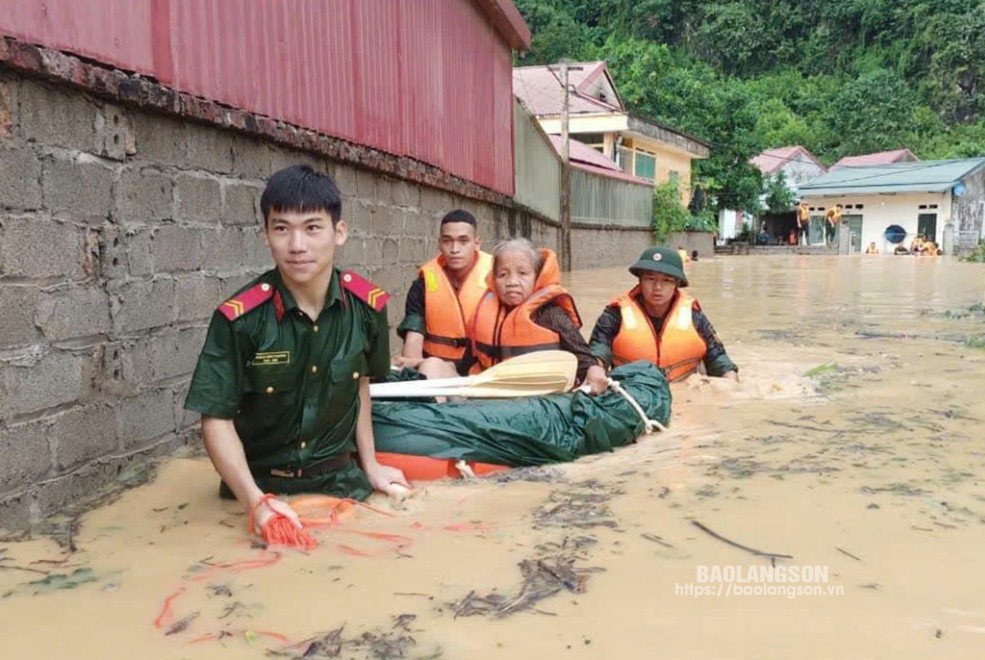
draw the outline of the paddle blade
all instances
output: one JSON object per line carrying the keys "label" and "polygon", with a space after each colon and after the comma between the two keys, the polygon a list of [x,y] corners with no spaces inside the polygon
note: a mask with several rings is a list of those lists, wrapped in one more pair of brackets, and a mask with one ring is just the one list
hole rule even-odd
{"label": "paddle blade", "polygon": [[506,360],[493,366],[474,377],[479,382],[484,383],[492,381],[506,381],[527,378],[542,377],[563,378],[567,384],[564,388],[564,392],[572,387],[576,378],[577,366],[577,359],[574,354],[565,351],[555,350],[546,350],[529,353]]}
{"label": "paddle blade", "polygon": [[377,398],[427,398],[443,396],[450,396],[468,398],[510,398],[536,396],[565,392],[568,387],[568,381],[563,378],[550,379],[543,378],[535,382],[491,382],[466,385],[437,386],[432,384],[441,381],[412,381],[397,383],[386,383],[386,389],[375,389],[371,384],[371,396]]}
{"label": "paddle blade", "polygon": [[372,397],[411,398],[424,398],[436,396],[454,396],[474,398],[505,398],[543,395],[567,391],[573,386],[577,369],[577,358],[571,353],[551,350],[526,354],[502,362],[477,375],[461,378],[439,379],[371,384],[370,393]]}

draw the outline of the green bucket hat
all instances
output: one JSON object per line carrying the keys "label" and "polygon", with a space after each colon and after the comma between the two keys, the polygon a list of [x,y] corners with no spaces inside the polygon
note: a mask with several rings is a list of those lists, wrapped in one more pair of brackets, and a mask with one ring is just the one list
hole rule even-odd
{"label": "green bucket hat", "polygon": [[666,274],[677,278],[680,282],[679,287],[688,287],[688,281],[684,272],[682,260],[677,250],[662,246],[655,246],[644,251],[636,262],[628,269],[634,276],[639,277],[644,272],[657,272]]}

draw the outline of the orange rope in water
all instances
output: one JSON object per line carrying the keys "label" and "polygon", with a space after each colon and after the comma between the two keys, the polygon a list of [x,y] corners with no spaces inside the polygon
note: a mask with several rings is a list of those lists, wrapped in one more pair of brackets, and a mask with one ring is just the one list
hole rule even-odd
{"label": "orange rope in water", "polygon": [[172,605],[174,600],[176,599],[186,591],[185,587],[181,587],[172,594],[165,598],[162,609],[157,618],[155,619],[154,624],[156,628],[162,628],[168,620],[172,619]]}
{"label": "orange rope in water", "polygon": [[[290,519],[283,515],[275,512],[274,516],[268,519],[259,532],[267,545],[281,545],[309,550],[314,549],[319,544],[306,530],[297,528]],[[255,530],[255,519],[258,508],[269,500],[276,496],[268,493],[263,495],[254,505],[250,513],[248,525],[251,533]]]}

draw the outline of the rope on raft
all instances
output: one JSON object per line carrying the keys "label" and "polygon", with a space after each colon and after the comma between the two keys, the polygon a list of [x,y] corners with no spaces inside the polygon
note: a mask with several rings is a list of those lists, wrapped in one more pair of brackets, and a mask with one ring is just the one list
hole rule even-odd
{"label": "rope on raft", "polygon": [[650,419],[639,404],[626,389],[622,387],[620,383],[615,380],[610,378],[608,382],[609,387],[622,396],[627,401],[643,422],[645,431],[649,433],[656,431],[666,432],[667,428],[657,420]]}

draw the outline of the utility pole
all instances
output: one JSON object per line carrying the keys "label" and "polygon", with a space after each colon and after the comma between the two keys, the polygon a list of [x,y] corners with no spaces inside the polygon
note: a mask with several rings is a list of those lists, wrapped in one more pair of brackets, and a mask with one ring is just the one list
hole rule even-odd
{"label": "utility pole", "polygon": [[560,63],[561,76],[560,80],[563,90],[563,98],[561,118],[561,139],[562,143],[561,154],[560,211],[561,237],[561,267],[563,271],[571,271],[572,267],[571,223],[570,200],[571,196],[570,187],[570,158],[569,135],[570,99],[569,72],[573,70],[582,70],[580,66],[570,66],[568,59],[563,59]]}
{"label": "utility pole", "polygon": [[569,132],[569,64],[567,60],[562,60],[561,65],[561,76],[563,91],[563,98],[561,124],[561,139],[562,143],[561,160],[562,160],[560,190],[561,255],[561,267],[564,272],[572,271],[572,258],[570,204],[570,165]]}

